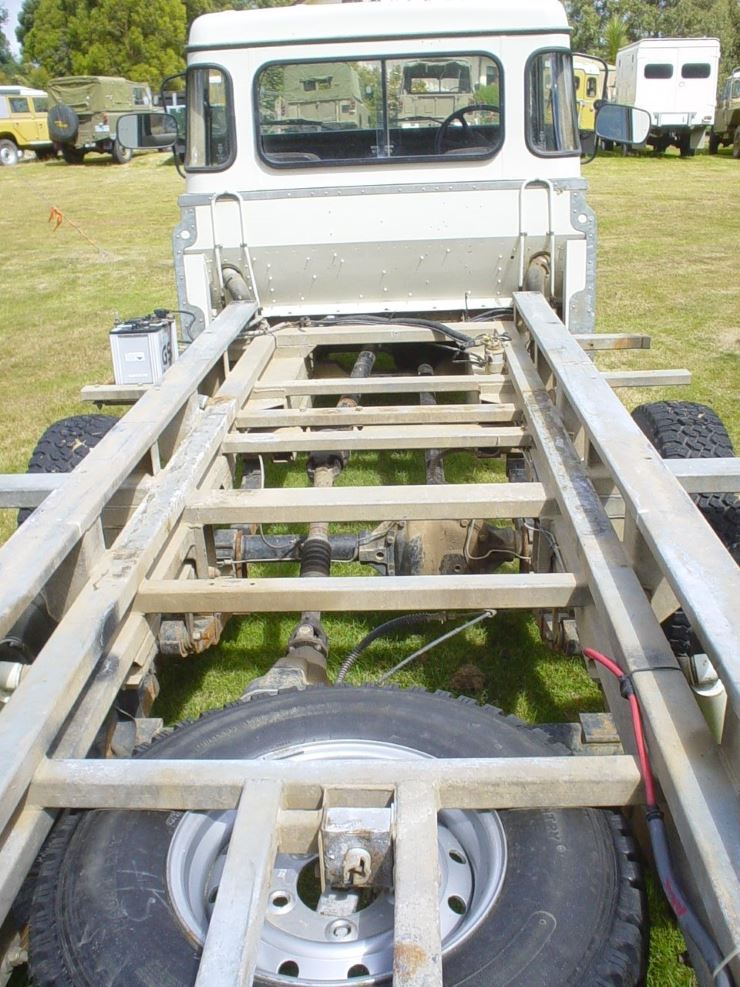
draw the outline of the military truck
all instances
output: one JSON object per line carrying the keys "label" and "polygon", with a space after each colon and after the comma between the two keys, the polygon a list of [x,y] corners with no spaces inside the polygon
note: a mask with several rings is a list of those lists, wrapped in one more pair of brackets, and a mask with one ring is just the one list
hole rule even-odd
{"label": "military truck", "polygon": [[124,164],[130,160],[132,152],[116,141],[116,127],[119,117],[126,112],[151,110],[152,100],[150,89],[146,84],[134,82],[118,77],[92,76],[53,78],[49,84],[48,132],[68,164],[81,164],[87,152],[110,153],[115,164]]}
{"label": "military truck", "polygon": [[48,131],[46,118],[47,108],[47,95],[44,91],[21,86],[0,86],[0,166],[9,166],[17,163],[25,150],[34,151],[40,160],[53,155],[54,149]]}
{"label": "military truck", "polygon": [[716,109],[714,125],[709,137],[709,154],[716,154],[720,146],[732,146],[732,154],[735,159],[740,159],[740,68],[736,68],[726,80],[721,91]]}
{"label": "military truck", "polygon": [[[594,333],[596,225],[583,181],[568,22],[559,0],[382,0],[210,14],[193,22],[188,46],[185,184],[173,244],[178,313],[159,311],[118,325],[111,335],[117,381],[85,388],[86,401],[132,406],[120,419],[96,414],[54,423],[38,445],[29,474],[2,478],[3,504],[34,510],[0,551],[0,633],[5,704],[0,733],[0,902],[29,939],[31,977],[38,987],[113,984],[141,987],[390,984],[399,987],[641,985],[648,929],[638,835],[651,833],[656,870],[678,914],[701,985],[727,987],[740,968],[737,799],[740,693],[737,565],[691,497],[706,497],[725,537],[740,472],[723,428],[711,410],[686,402],[647,403],[633,419],[614,392],[619,388],[686,383],[687,371],[599,370],[598,354],[648,346],[643,333]],[[418,658],[446,684],[442,648],[453,633],[477,633],[492,651],[506,610],[535,612],[544,639],[586,666],[603,688],[605,713],[576,724],[527,726],[475,701],[384,686]],[[166,733],[151,712],[163,664],[199,656],[205,673],[215,644],[235,614],[259,629],[262,675],[244,680],[241,701]],[[355,72],[372,91],[373,115],[365,126],[275,126],[289,77],[308,64],[313,79]],[[438,59],[481,66],[489,79],[486,118],[475,101],[412,129],[396,113],[405,68]],[[594,121],[601,139],[641,142],[649,116],[630,106],[607,103]],[[117,138],[125,146],[158,146],[168,134],[162,117],[120,119]],[[329,665],[337,622],[351,628],[355,612],[373,615],[370,633]],[[447,625],[413,649],[393,635],[439,621]],[[178,315],[184,351],[171,365],[171,326]],[[691,639],[676,656],[666,635],[681,624]],[[294,630],[277,642],[273,613],[286,614]]]}

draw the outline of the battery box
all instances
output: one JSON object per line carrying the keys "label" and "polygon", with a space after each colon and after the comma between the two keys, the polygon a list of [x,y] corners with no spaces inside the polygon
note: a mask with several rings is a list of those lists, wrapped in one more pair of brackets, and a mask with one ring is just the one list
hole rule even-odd
{"label": "battery box", "polygon": [[117,323],[109,333],[115,382],[120,385],[133,384],[140,385],[157,384],[178,356],[174,320],[165,314],[156,313]]}

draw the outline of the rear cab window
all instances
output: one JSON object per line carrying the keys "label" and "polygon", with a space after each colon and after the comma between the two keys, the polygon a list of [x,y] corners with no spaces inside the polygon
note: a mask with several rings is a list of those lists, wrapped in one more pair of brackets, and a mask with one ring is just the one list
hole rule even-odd
{"label": "rear cab window", "polygon": [[264,67],[256,78],[254,95],[257,125],[257,148],[262,159],[272,167],[361,164],[458,158],[489,158],[496,154],[503,142],[502,75],[499,63],[489,54],[470,53],[445,56],[416,55],[356,60],[352,59],[273,63]]}

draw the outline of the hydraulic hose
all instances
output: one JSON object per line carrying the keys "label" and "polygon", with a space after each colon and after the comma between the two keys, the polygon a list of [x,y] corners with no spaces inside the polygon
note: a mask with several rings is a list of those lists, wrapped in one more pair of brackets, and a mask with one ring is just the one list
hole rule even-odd
{"label": "hydraulic hose", "polygon": [[376,627],[363,638],[352,650],[347,656],[342,664],[335,680],[335,685],[344,682],[349,672],[354,666],[363,652],[377,639],[391,633],[397,629],[433,621],[444,622],[449,618],[445,611],[438,612],[420,612],[402,615],[391,619]]}

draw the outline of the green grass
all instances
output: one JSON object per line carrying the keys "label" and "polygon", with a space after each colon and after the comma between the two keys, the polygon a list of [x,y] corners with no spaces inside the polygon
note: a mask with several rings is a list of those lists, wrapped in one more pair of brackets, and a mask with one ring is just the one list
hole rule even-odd
{"label": "green grass", "polygon": [[[16,169],[0,169],[0,197],[4,247],[0,260],[0,421],[0,472],[22,471],[43,428],[62,416],[91,410],[77,401],[81,385],[111,379],[107,334],[116,314],[126,317],[175,303],[169,236],[178,216],[175,197],[184,187],[167,157],[151,154],[118,169],[99,159],[76,169],[57,162],[24,164]],[[599,226],[598,330],[650,332],[653,350],[600,357],[603,367],[687,367],[695,373],[691,388],[622,393],[629,406],[668,395],[710,403],[723,417],[736,443],[740,434],[740,412],[736,402],[739,342],[737,252],[740,230],[740,167],[727,154],[684,160],[670,154],[663,157],[600,157],[585,170]],[[399,683],[463,691],[530,722],[573,721],[579,712],[602,708],[600,694],[578,660],[554,654],[541,643],[532,620],[520,613],[503,614],[448,643],[398,677]],[[283,652],[296,615],[267,616],[231,623],[219,648],[207,655],[166,663],[161,670],[162,693],[155,711],[171,723],[237,698],[250,678],[265,671]],[[650,887],[652,926],[650,987],[690,987],[694,976],[677,961],[684,947],[660,897]],[[421,482],[420,457],[402,454],[355,456],[339,483]],[[350,681],[371,681],[440,630],[435,624],[375,643],[359,663]],[[365,614],[328,615],[324,621],[331,640],[331,671],[380,618]],[[455,455],[447,461],[450,479],[500,477],[500,466]],[[270,484],[305,485],[305,472],[271,468]],[[0,542],[15,529],[15,512],[0,512]],[[55,232],[47,221],[52,205],[66,217]]]}

